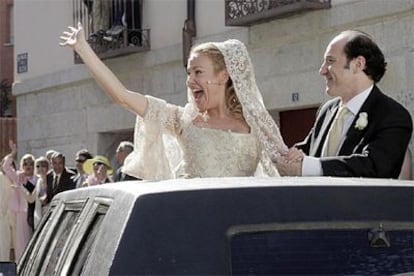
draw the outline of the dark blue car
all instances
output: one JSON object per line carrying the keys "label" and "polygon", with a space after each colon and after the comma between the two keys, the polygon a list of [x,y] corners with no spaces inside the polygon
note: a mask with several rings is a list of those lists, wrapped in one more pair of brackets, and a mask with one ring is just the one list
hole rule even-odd
{"label": "dark blue car", "polygon": [[256,178],[214,178],[149,182],[125,182],[75,190],[58,194],[54,199],[28,246],[17,268],[18,275],[230,275],[390,275],[414,272],[414,182],[406,181],[354,178]]}

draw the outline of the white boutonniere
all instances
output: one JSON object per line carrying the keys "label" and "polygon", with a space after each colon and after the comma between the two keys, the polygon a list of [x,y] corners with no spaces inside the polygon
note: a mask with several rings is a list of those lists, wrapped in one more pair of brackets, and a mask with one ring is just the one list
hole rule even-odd
{"label": "white boutonniere", "polygon": [[368,124],[368,114],[366,112],[362,112],[358,114],[360,115],[359,116],[355,124],[355,128],[359,130],[361,130],[365,129]]}

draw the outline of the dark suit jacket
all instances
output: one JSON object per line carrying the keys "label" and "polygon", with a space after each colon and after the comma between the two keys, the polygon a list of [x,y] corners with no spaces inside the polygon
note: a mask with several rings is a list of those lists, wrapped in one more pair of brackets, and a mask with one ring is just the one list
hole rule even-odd
{"label": "dark suit jacket", "polygon": [[[373,89],[359,111],[346,134],[345,140],[339,151],[339,157],[323,157],[321,160],[323,175],[328,176],[369,177],[388,178],[398,178],[404,158],[405,153],[412,134],[412,120],[408,111],[401,105],[391,98],[383,94],[375,84]],[[336,98],[325,103],[318,112],[315,124],[304,141],[294,145],[310,156],[321,157],[322,152],[322,148],[331,124],[339,107],[340,99]],[[355,124],[361,112],[366,112],[368,115],[368,125],[362,130],[355,128]]]}
{"label": "dark suit jacket", "polygon": [[143,179],[136,178],[127,174],[123,173],[122,170],[122,166],[119,168],[118,168],[114,176],[114,182],[128,181],[133,180],[141,180]]}
{"label": "dark suit jacket", "polygon": [[[28,203],[27,218],[27,222],[31,228],[32,231],[34,231],[34,218],[35,204],[34,202],[32,203]],[[25,187],[28,192],[32,193],[35,188],[35,183],[33,183],[29,181],[27,181],[24,185],[23,183],[24,189]]]}
{"label": "dark suit jacket", "polygon": [[73,181],[73,177],[75,173],[65,168],[63,171],[58,183],[57,187],[53,190],[53,171],[49,172],[47,176],[47,203],[49,203],[55,194],[65,191],[70,190],[75,188],[75,184]]}

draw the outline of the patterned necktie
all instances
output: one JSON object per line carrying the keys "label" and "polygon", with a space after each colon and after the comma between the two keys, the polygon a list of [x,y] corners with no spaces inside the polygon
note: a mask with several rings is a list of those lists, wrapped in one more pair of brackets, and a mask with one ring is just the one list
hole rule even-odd
{"label": "patterned necktie", "polygon": [[339,145],[341,138],[342,129],[345,116],[349,111],[347,107],[345,106],[341,106],[329,132],[328,137],[328,141],[326,153],[326,156],[336,156]]}
{"label": "patterned necktie", "polygon": [[58,181],[59,179],[58,175],[55,175],[53,183],[53,190],[57,190],[56,189],[58,185]]}

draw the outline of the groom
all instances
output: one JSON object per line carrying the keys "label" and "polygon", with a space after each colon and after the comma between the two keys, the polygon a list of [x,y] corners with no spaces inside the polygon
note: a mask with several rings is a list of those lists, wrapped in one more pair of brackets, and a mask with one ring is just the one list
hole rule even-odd
{"label": "groom", "polygon": [[324,61],[320,69],[320,74],[326,78],[326,93],[335,98],[324,104],[318,112],[315,124],[306,138],[289,150],[287,154],[275,163],[282,175],[360,177],[398,178],[412,132],[412,120],[408,111],[401,105],[381,92],[376,83],[380,81],[386,70],[386,65],[383,54],[377,45],[367,34],[357,31],[345,31],[336,36],[329,44],[324,55]]}

